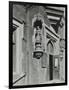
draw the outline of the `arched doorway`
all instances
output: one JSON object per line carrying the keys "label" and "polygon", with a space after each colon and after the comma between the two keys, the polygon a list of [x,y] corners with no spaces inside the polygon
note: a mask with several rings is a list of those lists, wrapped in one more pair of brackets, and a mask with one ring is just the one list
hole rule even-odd
{"label": "arched doorway", "polygon": [[53,58],[54,48],[53,44],[51,40],[49,40],[49,42],[47,44],[47,49],[49,57],[49,80],[53,80]]}

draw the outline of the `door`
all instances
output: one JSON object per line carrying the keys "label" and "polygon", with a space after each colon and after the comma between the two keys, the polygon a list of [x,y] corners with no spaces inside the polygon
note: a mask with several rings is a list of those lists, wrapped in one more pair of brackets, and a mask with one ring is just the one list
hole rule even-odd
{"label": "door", "polygon": [[49,79],[52,80],[53,80],[53,55],[49,55]]}

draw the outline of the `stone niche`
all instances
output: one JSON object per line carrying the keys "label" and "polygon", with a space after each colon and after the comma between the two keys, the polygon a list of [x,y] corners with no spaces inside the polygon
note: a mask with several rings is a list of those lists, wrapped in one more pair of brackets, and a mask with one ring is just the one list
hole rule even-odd
{"label": "stone niche", "polygon": [[33,39],[34,43],[34,48],[33,57],[39,59],[43,56],[43,44],[42,46],[43,42],[42,43],[43,39],[42,36],[43,38],[43,32],[42,34],[43,30],[43,20],[40,14],[38,14],[35,18],[34,16],[33,24],[34,32],[33,37],[34,35],[34,41]]}

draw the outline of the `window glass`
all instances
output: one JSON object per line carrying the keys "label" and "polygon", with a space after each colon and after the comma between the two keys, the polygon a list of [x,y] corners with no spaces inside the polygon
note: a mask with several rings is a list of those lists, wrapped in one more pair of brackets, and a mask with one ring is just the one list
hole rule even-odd
{"label": "window glass", "polygon": [[16,72],[16,31],[13,31],[13,71]]}
{"label": "window glass", "polygon": [[53,46],[51,42],[49,42],[47,46],[47,50],[49,53],[53,53]]}
{"label": "window glass", "polygon": [[58,58],[55,58],[55,67],[58,67]]}

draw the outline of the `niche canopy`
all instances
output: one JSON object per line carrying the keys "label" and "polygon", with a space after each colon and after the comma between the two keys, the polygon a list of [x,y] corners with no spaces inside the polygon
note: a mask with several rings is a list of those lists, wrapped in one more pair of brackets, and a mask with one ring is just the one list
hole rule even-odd
{"label": "niche canopy", "polygon": [[33,39],[34,46],[33,57],[39,59],[43,56],[43,32],[42,34],[43,30],[43,19],[41,15],[39,14],[36,16],[35,17],[33,20],[33,24],[34,32],[33,37],[34,41]]}

